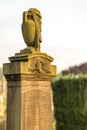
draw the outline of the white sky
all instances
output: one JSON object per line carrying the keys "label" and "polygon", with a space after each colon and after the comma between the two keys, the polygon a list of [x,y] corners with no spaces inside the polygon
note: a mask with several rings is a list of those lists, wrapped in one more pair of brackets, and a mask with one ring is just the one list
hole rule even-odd
{"label": "white sky", "polygon": [[84,62],[87,62],[87,0],[42,0],[44,1],[38,0],[20,0],[22,1],[14,0],[0,0],[0,65],[1,67],[3,63],[9,62],[8,57],[12,56],[16,53],[25,48],[26,46],[22,37],[21,29],[22,17],[22,13],[32,7],[34,7],[40,10],[42,15],[42,38],[43,42],[41,44],[41,50],[54,58],[54,63],[52,64],[56,64],[58,69],[58,72],[62,70],[63,69],[70,67],[68,66],[78,65]]}

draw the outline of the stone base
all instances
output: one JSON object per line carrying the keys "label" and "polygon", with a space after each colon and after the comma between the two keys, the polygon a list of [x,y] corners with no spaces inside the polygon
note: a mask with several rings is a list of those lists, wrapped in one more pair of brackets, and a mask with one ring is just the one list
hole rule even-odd
{"label": "stone base", "polygon": [[50,64],[53,60],[53,58],[49,56],[44,53],[35,53],[31,54],[16,54],[15,56],[11,57],[10,58],[11,63],[4,64],[3,69],[4,67],[3,71],[7,81],[7,88],[8,86],[7,93],[7,130],[53,130],[52,121],[52,112],[51,93],[51,79],[55,76],[56,72],[56,66]]}

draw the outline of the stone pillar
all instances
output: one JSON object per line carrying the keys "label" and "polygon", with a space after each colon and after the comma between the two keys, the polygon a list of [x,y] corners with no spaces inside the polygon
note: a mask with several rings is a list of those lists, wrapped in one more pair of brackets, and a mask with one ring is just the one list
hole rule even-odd
{"label": "stone pillar", "polygon": [[50,64],[53,60],[53,58],[44,53],[40,53],[36,52],[37,53],[29,53],[31,54],[24,53],[26,54],[21,53],[15,54],[15,56],[8,58],[10,59],[10,63],[7,63],[3,65],[3,71],[7,81],[7,130],[53,130],[52,112],[51,93],[51,80],[56,74],[56,66]]}

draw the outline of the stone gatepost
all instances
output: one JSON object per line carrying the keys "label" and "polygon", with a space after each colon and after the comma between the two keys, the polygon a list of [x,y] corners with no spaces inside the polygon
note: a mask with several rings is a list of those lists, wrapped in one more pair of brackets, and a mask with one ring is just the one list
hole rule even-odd
{"label": "stone gatepost", "polygon": [[[51,82],[52,78],[56,75],[56,66],[50,64],[53,60],[53,58],[49,56],[45,53],[41,53],[40,51],[40,47],[38,50],[35,44],[35,48],[34,46],[29,46],[23,50],[20,51],[20,53],[16,53],[15,56],[9,58],[10,62],[3,65],[3,71],[7,81],[7,130],[53,130],[52,110],[52,100],[51,95],[52,97],[51,88]],[[33,10],[37,11],[34,9],[33,9]]]}

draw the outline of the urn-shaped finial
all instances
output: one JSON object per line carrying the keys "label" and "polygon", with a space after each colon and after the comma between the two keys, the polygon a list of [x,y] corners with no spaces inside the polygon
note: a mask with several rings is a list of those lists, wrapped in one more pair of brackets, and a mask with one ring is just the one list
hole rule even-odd
{"label": "urn-shaped finial", "polygon": [[23,15],[22,31],[22,32],[24,40],[28,47],[29,46],[33,46],[35,48],[40,48],[40,42],[42,41],[41,34],[41,26],[42,22],[41,24],[41,18],[42,18],[39,10],[38,10],[34,8],[30,8],[29,10],[24,12]]}

